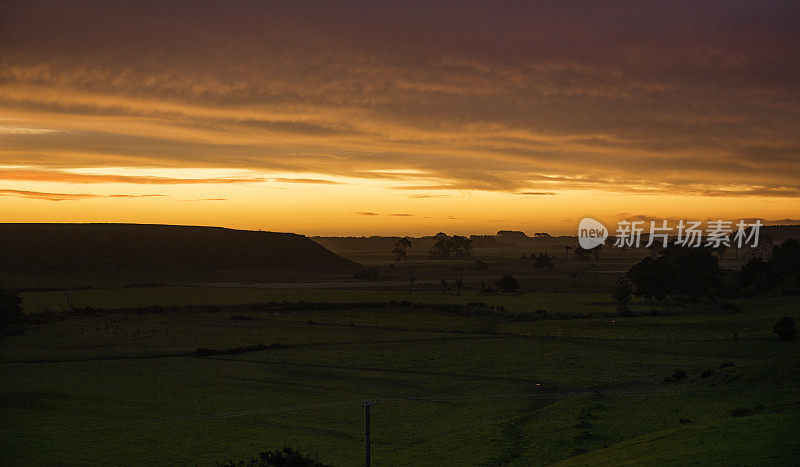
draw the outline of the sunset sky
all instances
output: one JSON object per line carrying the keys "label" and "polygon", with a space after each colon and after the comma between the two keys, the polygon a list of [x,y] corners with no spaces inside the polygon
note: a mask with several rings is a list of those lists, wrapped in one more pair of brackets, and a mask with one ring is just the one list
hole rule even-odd
{"label": "sunset sky", "polygon": [[1,1],[0,18],[0,222],[126,222],[210,225],[316,234],[375,234],[492,233],[504,228],[574,234],[581,216],[609,219],[627,217],[797,220],[800,210],[800,2],[662,2],[73,2]]}

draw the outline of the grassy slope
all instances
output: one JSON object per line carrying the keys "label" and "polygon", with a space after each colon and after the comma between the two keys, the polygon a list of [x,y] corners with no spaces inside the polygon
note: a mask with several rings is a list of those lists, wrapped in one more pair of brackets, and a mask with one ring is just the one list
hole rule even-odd
{"label": "grassy slope", "polygon": [[[339,465],[357,464],[361,457],[361,397],[377,397],[382,401],[373,408],[373,459],[377,465],[534,465],[562,461],[588,464],[625,462],[637,463],[735,461],[742,463],[784,462],[799,455],[788,434],[798,424],[798,391],[780,386],[800,384],[800,342],[779,342],[770,335],[770,324],[781,315],[797,313],[796,296],[743,301],[744,313],[728,316],[639,317],[596,320],[558,320],[523,323],[453,315],[429,309],[383,309],[246,313],[253,321],[230,320],[230,313],[210,312],[84,317],[33,327],[25,335],[0,340],[0,414],[3,418],[1,463],[209,463],[227,458],[242,458],[263,449],[292,445]],[[227,347],[276,342],[291,348],[204,358],[189,356],[196,347]],[[566,309],[605,307],[580,293],[551,297]],[[309,291],[324,300],[354,301],[354,291]],[[660,380],[678,367],[689,373],[689,381],[665,384]],[[766,408],[750,417],[731,417],[731,409],[762,406]],[[536,295],[512,296],[510,306],[533,306]],[[703,379],[698,375],[727,361],[737,364]],[[192,295],[181,289],[174,300]],[[493,334],[488,331],[512,332],[520,335]],[[233,289],[230,293],[263,293]],[[37,359],[40,363],[10,363]],[[445,296],[429,296],[435,303]],[[114,292],[105,299],[120,299]]]}

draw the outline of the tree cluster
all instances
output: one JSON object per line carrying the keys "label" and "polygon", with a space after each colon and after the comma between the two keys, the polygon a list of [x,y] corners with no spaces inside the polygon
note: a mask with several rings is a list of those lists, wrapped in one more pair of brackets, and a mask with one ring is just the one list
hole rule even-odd
{"label": "tree cluster", "polygon": [[794,276],[796,282],[800,285],[800,241],[790,239],[777,246],[773,247],[771,258],[767,260],[760,258],[754,258],[744,264],[736,276],[736,286],[743,295],[752,295],[763,292],[790,277]]}
{"label": "tree cluster", "polygon": [[658,257],[647,257],[632,267],[627,273],[627,277],[633,285],[635,295],[651,299],[662,300],[669,294],[686,294],[696,299],[704,293],[711,292],[724,296],[745,295],[753,295],[764,292],[792,276],[800,283],[800,242],[791,239],[773,248],[771,259],[753,258],[736,271],[720,269],[718,258],[711,249],[683,247],[673,244],[662,250]]}
{"label": "tree cluster", "polygon": [[435,235],[433,248],[429,253],[432,257],[444,259],[453,258],[458,259],[471,257],[472,253],[472,240],[468,238],[459,235],[451,236],[441,232]]}
{"label": "tree cluster", "polygon": [[632,267],[627,274],[627,278],[633,283],[635,295],[651,299],[662,300],[669,294],[686,294],[696,299],[702,294],[719,284],[722,272],[718,263],[718,258],[705,248],[694,248],[671,245],[661,251],[661,255],[655,258],[647,257]]}

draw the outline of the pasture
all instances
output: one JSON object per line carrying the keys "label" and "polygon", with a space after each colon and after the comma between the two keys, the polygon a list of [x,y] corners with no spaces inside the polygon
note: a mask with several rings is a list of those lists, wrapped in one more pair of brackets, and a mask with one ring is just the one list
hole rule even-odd
{"label": "pasture", "polygon": [[[736,300],[736,309],[719,310],[658,307],[641,300],[631,306],[634,316],[618,317],[607,292],[484,294],[469,288],[462,295],[425,291],[367,289],[181,287],[70,290],[71,305],[107,309],[93,316],[75,316],[28,327],[24,335],[0,339],[2,438],[2,463],[33,464],[206,464],[249,457],[261,450],[291,446],[333,465],[358,465],[363,459],[361,399],[378,398],[372,410],[372,457],[374,465],[510,465],[714,462],[792,464],[800,455],[796,434],[800,424],[800,342],[777,340],[770,327],[780,315],[796,315],[800,301],[795,295]],[[63,291],[24,293],[26,311],[57,307],[64,299]],[[474,313],[441,305],[483,302],[493,311]],[[538,309],[546,310],[547,318],[514,316]],[[227,351],[259,344],[269,348],[239,353]],[[200,356],[198,348],[221,350],[220,354]],[[688,377],[664,383],[677,369]],[[161,309],[141,311],[155,304]]]}

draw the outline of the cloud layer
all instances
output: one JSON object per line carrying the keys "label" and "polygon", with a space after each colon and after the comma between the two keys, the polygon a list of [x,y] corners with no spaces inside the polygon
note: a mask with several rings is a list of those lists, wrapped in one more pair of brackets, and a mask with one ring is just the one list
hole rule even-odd
{"label": "cloud layer", "polygon": [[[800,47],[800,5],[791,1],[743,2],[515,2],[501,6],[483,2],[239,2],[226,6],[211,2],[10,2],[0,6],[0,162],[24,168],[0,170],[0,180],[76,183],[185,184],[233,184],[260,181],[307,184],[337,184],[336,176],[381,183],[410,199],[433,199],[448,191],[476,190],[543,199],[574,190],[732,198],[748,197],[783,198],[800,195]],[[121,167],[221,168],[320,176],[174,179],[153,176],[81,175],[63,169]]]}

